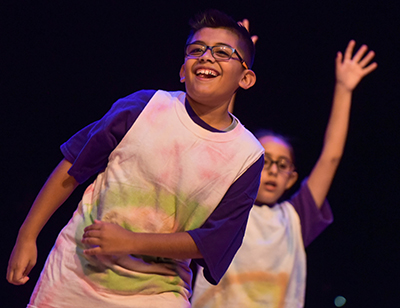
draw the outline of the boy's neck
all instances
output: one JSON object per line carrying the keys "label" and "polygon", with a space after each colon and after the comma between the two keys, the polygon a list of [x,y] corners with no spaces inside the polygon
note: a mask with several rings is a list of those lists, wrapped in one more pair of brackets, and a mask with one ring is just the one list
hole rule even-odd
{"label": "boy's neck", "polygon": [[228,127],[229,127],[232,122],[232,118],[228,111],[228,107],[229,101],[225,103],[215,106],[211,106],[203,104],[198,103],[193,100],[187,96],[187,101],[190,105],[192,109],[200,119],[212,127],[219,130],[223,130]]}

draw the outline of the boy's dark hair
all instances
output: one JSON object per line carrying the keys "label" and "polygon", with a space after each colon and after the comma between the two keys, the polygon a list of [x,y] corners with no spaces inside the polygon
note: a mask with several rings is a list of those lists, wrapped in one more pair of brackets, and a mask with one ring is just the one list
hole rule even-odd
{"label": "boy's dark hair", "polygon": [[189,22],[191,29],[190,33],[186,42],[188,45],[196,32],[206,27],[211,28],[224,28],[232,32],[238,36],[241,43],[241,47],[244,53],[242,56],[250,69],[253,65],[255,53],[255,47],[250,35],[246,28],[243,26],[238,24],[233,18],[226,14],[218,10],[214,9],[209,9],[194,16]]}
{"label": "boy's dark hair", "polygon": [[265,137],[269,136],[278,138],[284,142],[288,146],[291,156],[292,162],[295,167],[296,164],[295,159],[295,155],[294,150],[291,139],[272,130],[268,129],[260,129],[256,131],[255,130],[254,136],[259,140],[264,137]]}

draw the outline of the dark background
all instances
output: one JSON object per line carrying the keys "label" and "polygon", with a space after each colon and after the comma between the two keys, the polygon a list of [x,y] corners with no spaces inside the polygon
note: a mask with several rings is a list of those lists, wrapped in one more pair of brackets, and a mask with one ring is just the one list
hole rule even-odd
{"label": "dark background", "polygon": [[[5,278],[7,262],[20,226],[41,186],[62,157],[58,147],[79,129],[102,116],[115,100],[141,89],[183,90],[178,74],[183,58],[183,48],[188,32],[187,20],[201,9],[213,7],[223,10],[238,20],[249,18],[252,33],[259,36],[254,70],[257,74],[257,83],[251,90],[238,92],[235,113],[250,131],[262,126],[293,137],[301,179],[308,175],[319,154],[330,109],[334,80],[334,59],[338,50],[344,50],[350,39],[356,39],[358,48],[363,42],[376,52],[377,70],[363,80],[354,93],[350,128],[344,156],[328,196],[335,215],[335,221],[308,249],[308,278],[306,307],[313,308],[335,307],[334,300],[337,295],[345,296],[347,303],[342,307],[399,307],[399,207],[396,191],[398,181],[399,91],[398,82],[399,62],[399,4],[395,1],[355,0],[319,1],[279,0],[271,1],[97,1],[2,1],[0,12],[1,55],[0,59],[1,103],[0,121],[3,140],[1,147],[2,250],[0,275]],[[46,257],[59,231],[68,221],[86,185],[82,185],[54,215],[43,230],[38,240],[38,263],[31,273],[31,279],[25,286],[13,286],[2,280],[0,295],[2,307],[25,307]]]}

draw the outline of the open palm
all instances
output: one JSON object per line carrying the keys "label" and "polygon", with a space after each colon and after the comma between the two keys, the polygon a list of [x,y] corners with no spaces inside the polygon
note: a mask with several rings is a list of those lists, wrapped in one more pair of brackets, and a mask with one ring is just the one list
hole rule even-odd
{"label": "open palm", "polygon": [[365,55],[368,49],[367,45],[362,45],[356,53],[352,56],[355,44],[355,40],[351,40],[348,45],[345,51],[344,55],[339,51],[336,58],[336,76],[337,82],[342,84],[345,88],[351,91],[355,88],[362,78],[377,68],[376,62],[369,64],[374,57],[375,55],[374,51],[370,51]]}

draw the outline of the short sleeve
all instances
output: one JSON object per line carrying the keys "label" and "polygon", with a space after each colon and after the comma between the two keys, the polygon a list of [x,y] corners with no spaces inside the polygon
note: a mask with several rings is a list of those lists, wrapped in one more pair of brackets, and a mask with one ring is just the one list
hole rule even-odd
{"label": "short sleeve", "polygon": [[293,206],[298,214],[300,218],[303,240],[305,248],[328,226],[333,222],[333,215],[329,204],[326,199],[319,210],[314,200],[307,184],[308,177],[303,181],[299,190],[289,201]]}
{"label": "short sleeve", "polygon": [[73,176],[80,183],[85,182],[88,178],[104,169],[107,165],[110,154],[125,135],[142,111],[156,91],[154,90],[142,90],[132,94],[115,102],[112,107],[103,118],[87,126],[71,137],[68,141],[61,145],[60,149],[66,159],[72,163],[72,167],[69,169],[68,173]]}
{"label": "short sleeve", "polygon": [[253,205],[258,191],[261,171],[264,163],[264,159],[262,155],[247,171],[232,184],[217,207],[203,225],[202,227],[188,232],[192,237],[204,258],[193,260],[198,264],[204,268],[204,276],[211,284],[217,284],[224,274],[229,266],[234,256],[241,245],[245,231],[249,212]]}

